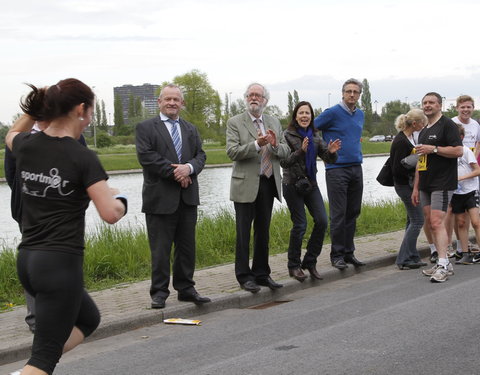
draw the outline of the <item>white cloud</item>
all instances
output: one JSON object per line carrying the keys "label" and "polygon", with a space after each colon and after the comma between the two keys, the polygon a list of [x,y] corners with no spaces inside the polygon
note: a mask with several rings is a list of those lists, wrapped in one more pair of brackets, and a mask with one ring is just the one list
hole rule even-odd
{"label": "white cloud", "polygon": [[350,77],[369,80],[373,99],[382,102],[409,97],[412,101],[436,86],[448,97],[467,92],[477,97],[480,53],[475,45],[480,4],[472,0],[459,0],[453,4],[446,1],[338,1],[299,0],[295,1],[181,0],[174,2],[146,0],[132,1],[88,1],[54,0],[41,3],[30,0],[4,5],[0,18],[0,41],[2,78],[0,88],[0,121],[8,122],[17,111],[19,98],[27,91],[23,81],[45,86],[67,77],[76,77],[95,87],[98,96],[107,103],[107,112],[113,112],[113,87],[124,84],[160,83],[196,68],[207,74],[213,87],[222,95],[232,92],[232,99],[239,98],[250,81],[259,81],[268,85],[272,92],[271,102],[286,110],[287,92],[295,89],[317,107],[326,107],[329,97],[332,104],[339,101],[341,82]]}

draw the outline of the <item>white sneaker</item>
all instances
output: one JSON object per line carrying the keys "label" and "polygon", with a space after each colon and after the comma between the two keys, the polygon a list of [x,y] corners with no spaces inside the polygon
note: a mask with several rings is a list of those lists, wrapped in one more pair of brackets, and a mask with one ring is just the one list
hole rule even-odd
{"label": "white sneaker", "polygon": [[444,282],[448,280],[448,270],[441,266],[439,266],[430,278],[430,281],[433,282],[440,282],[438,283]]}
{"label": "white sneaker", "polygon": [[16,370],[18,371],[11,372],[9,375],[20,375],[22,370]]}
{"label": "white sneaker", "polygon": [[452,245],[450,245],[452,244],[448,245],[447,250],[447,256],[448,258],[452,258],[455,257],[455,253],[456,251],[454,250]]}
{"label": "white sneaker", "polygon": [[[436,272],[438,268],[444,268],[438,264],[435,264],[434,266],[429,269],[426,269],[422,270],[422,274],[426,276],[430,276],[431,277]],[[452,262],[449,262],[446,269],[448,277],[454,275],[453,266],[451,263]]]}

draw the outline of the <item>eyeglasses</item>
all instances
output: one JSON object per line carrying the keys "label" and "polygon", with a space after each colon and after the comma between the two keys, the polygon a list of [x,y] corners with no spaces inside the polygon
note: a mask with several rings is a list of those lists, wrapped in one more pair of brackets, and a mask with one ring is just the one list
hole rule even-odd
{"label": "eyeglasses", "polygon": [[258,99],[265,98],[262,94],[254,93],[250,93],[245,96],[249,99],[257,98]]}
{"label": "eyeglasses", "polygon": [[360,91],[354,90],[347,90],[343,92],[349,95],[353,94],[355,95],[359,95],[360,93]]}

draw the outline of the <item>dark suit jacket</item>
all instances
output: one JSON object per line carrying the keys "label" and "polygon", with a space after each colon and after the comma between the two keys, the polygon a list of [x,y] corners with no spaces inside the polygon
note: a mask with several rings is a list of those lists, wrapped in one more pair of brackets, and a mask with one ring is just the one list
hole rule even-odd
{"label": "dark suit jacket", "polygon": [[182,136],[182,164],[189,163],[194,167],[194,173],[190,176],[193,183],[183,190],[179,183],[174,180],[172,164],[179,164],[178,158],[169,131],[158,115],[157,117],[139,123],[136,128],[136,149],[139,162],[142,166],[144,179],[142,194],[143,201],[142,212],[149,214],[170,214],[176,211],[181,200],[188,205],[199,205],[199,193],[197,175],[204,169],[206,155],[202,148],[202,142],[198,131],[194,125],[180,118],[179,122]]}

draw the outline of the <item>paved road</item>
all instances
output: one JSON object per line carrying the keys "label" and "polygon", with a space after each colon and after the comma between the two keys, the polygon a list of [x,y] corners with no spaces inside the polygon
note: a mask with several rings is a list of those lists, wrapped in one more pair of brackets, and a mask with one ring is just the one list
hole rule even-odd
{"label": "paved road", "polygon": [[[423,374],[478,374],[479,335],[480,325],[478,309],[480,302],[480,266],[456,266],[456,274],[445,284],[432,284],[417,271],[399,271],[390,265],[283,296],[280,301],[290,301],[262,309],[230,309],[201,316],[202,326],[169,326],[160,324],[89,343],[64,357],[55,374],[61,375],[92,374],[189,374],[201,375],[214,374],[260,374],[264,375],[301,374]],[[0,372],[11,369],[13,365],[0,367]]]}

